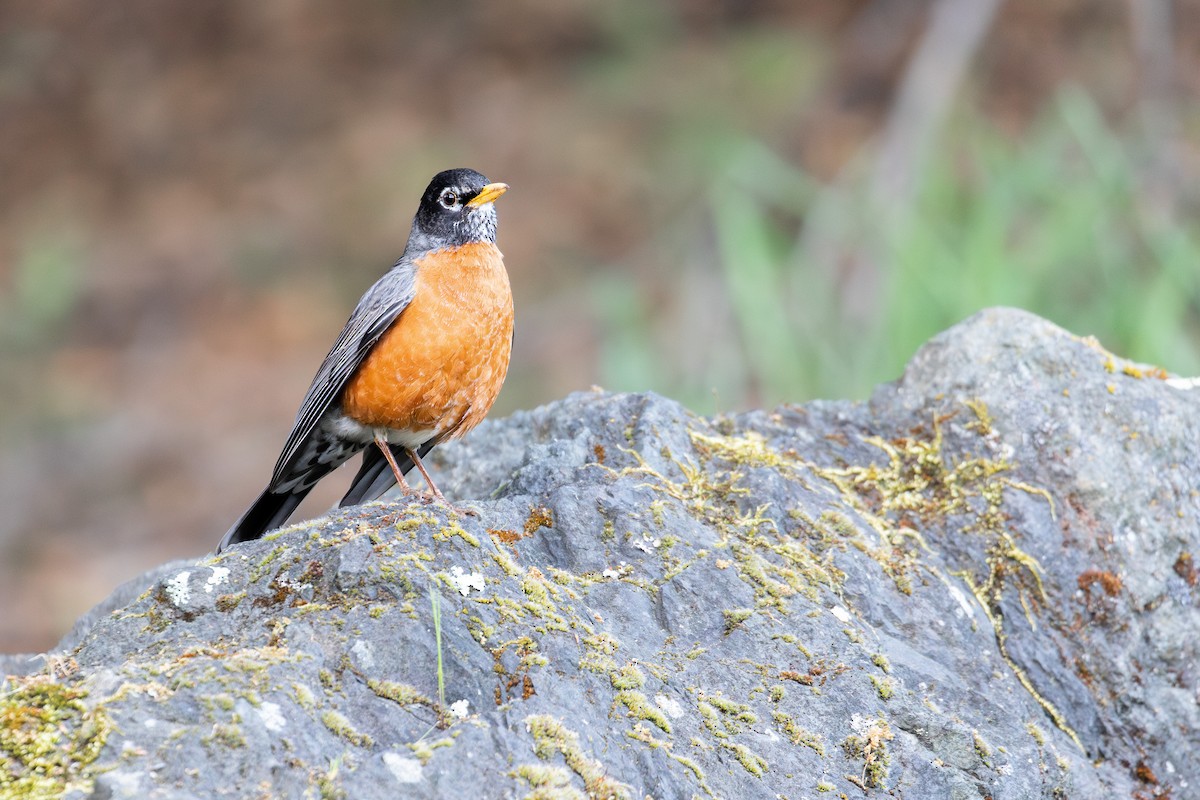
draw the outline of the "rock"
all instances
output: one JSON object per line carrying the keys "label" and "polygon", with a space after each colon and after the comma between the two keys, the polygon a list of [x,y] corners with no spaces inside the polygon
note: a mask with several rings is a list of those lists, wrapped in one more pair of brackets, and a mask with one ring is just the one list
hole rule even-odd
{"label": "rock", "polygon": [[10,795],[121,798],[302,797],[789,797],[1055,798],[1200,796],[1200,636],[1200,395],[1186,383],[1128,362],[1023,311],[986,310],[926,344],[897,383],[881,386],[867,403],[820,402],[706,420],[657,395],[584,394],[481,426],[467,441],[436,452],[442,487],[478,512],[474,517],[436,505],[377,503],[346,509],[156,575],[137,599],[126,596],[85,620],[38,674],[9,678],[0,705],[0,789]]}

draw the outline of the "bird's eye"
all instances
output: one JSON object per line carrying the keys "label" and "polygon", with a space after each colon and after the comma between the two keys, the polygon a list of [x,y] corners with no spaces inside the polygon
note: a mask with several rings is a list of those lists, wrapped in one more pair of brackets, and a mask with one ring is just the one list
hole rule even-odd
{"label": "bird's eye", "polygon": [[444,207],[448,209],[454,208],[458,205],[459,201],[458,195],[452,190],[446,189],[441,194],[439,200]]}

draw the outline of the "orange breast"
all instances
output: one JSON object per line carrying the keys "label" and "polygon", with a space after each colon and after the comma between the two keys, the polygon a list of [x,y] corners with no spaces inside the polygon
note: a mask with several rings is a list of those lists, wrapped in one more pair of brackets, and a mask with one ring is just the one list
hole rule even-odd
{"label": "orange breast", "polygon": [[414,299],[394,324],[387,330],[346,385],[342,400],[343,413],[363,425],[415,432],[433,430],[438,441],[463,435],[483,420],[501,389],[509,364],[513,329],[513,305],[510,287],[500,251],[492,244],[474,243],[448,251],[437,251],[416,264]]}

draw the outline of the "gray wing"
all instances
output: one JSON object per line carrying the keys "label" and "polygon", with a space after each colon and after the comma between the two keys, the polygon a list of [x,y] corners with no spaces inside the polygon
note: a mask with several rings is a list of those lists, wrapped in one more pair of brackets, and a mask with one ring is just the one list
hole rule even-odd
{"label": "gray wing", "polygon": [[358,304],[335,343],[318,370],[298,412],[294,425],[276,465],[271,484],[277,486],[292,481],[293,463],[317,430],[320,420],[337,402],[346,384],[372,347],[412,301],[415,290],[415,267],[406,259],[402,259],[365,294]]}

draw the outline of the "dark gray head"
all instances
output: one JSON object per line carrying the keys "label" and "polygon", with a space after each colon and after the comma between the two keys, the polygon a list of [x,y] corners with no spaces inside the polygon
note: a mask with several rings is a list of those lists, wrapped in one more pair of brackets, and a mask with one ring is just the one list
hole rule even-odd
{"label": "dark gray head", "polygon": [[507,190],[507,184],[489,182],[485,176],[471,169],[452,169],[441,172],[434,176],[421,199],[406,249],[406,254],[410,254],[458,246],[472,242],[495,242],[497,222],[493,201]]}

